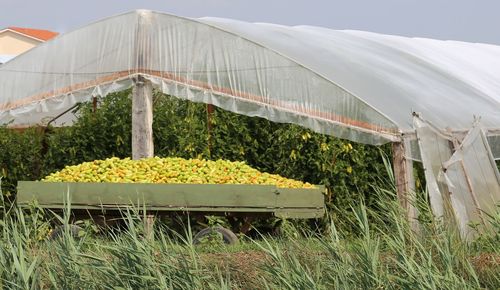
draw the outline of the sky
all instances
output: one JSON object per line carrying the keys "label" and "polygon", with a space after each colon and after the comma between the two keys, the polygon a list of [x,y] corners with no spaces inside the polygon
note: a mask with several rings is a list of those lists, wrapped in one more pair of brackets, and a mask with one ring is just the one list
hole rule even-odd
{"label": "sky", "polygon": [[137,9],[149,9],[189,17],[201,17],[206,16],[230,18],[252,22],[267,22],[288,25],[312,25],[338,29],[352,29],[407,36],[489,43],[500,45],[500,0],[329,0],[175,0],[42,0],[0,0],[0,28],[15,26],[47,29],[63,33],[103,18]]}

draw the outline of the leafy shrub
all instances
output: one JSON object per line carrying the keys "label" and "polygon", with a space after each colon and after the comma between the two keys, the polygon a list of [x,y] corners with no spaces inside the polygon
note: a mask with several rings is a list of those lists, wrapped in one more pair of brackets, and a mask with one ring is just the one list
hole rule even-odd
{"label": "leafy shrub", "polygon": [[17,180],[33,180],[39,178],[42,167],[42,158],[41,154],[43,146],[41,128],[31,128],[23,131],[0,128],[0,166],[2,181],[2,193],[8,197],[15,191]]}

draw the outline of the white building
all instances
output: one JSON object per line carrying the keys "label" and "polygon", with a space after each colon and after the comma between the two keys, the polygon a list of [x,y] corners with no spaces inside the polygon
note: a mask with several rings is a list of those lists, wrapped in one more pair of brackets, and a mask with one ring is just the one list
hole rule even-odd
{"label": "white building", "polygon": [[16,56],[36,46],[41,43],[51,39],[58,35],[58,33],[46,30],[34,29],[28,28],[12,27],[8,27],[0,30],[0,64],[4,63]]}

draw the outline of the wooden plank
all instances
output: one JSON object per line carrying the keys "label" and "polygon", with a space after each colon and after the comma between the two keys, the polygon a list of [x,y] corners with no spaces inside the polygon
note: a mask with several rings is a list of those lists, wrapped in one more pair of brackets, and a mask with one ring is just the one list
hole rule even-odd
{"label": "wooden plank", "polygon": [[152,126],[153,120],[153,113],[152,86],[151,82],[145,79],[141,76],[139,76],[133,80],[135,83],[133,88],[132,107],[132,157],[134,160],[143,158],[152,157],[154,156],[153,132]]}
{"label": "wooden plank", "polygon": [[245,206],[261,207],[274,206],[276,202],[275,187],[271,186],[234,185],[192,184],[168,184],[124,183],[65,183],[19,182],[18,202],[25,202],[25,193],[31,193],[31,197],[36,197],[40,204],[54,204],[61,203],[65,200],[68,192],[72,204],[93,205],[108,204],[140,204],[162,206],[173,206],[194,207],[203,206],[207,207],[226,206],[232,207]]}
{"label": "wooden plank", "polygon": [[320,218],[324,216],[326,211],[323,207],[320,209],[296,210],[290,209],[280,209],[275,211],[274,213],[276,217],[283,218],[299,218],[303,219],[316,218]]}
{"label": "wooden plank", "polygon": [[393,161],[394,177],[396,185],[396,188],[398,199],[402,207],[406,209],[408,201],[407,198],[407,194],[409,187],[408,188],[407,171],[406,165],[404,154],[404,143],[400,142],[392,142],[393,157]]}
{"label": "wooden plank", "polygon": [[[151,207],[145,207],[146,211],[154,213],[156,212],[163,213],[171,212],[184,213],[195,213],[205,215],[218,215],[222,216],[226,215],[237,214],[248,216],[258,215],[259,216],[274,216],[282,218],[299,218],[303,219],[308,218],[319,218],[325,216],[326,208],[308,208],[306,207],[298,209],[284,208],[279,209],[275,208],[240,208],[219,207],[215,208],[211,207],[168,207],[170,208],[153,206]],[[95,215],[106,215],[112,213],[116,213],[119,217],[119,212],[125,213],[127,209],[135,211],[143,211],[143,207],[113,205],[108,207],[105,206],[71,205],[71,210],[84,210],[85,212],[89,211]],[[45,205],[52,210],[63,210],[67,208],[64,204],[55,204],[53,205]]]}
{"label": "wooden plank", "polygon": [[288,207],[303,207],[305,204],[309,207],[318,208],[324,208],[325,201],[324,200],[324,187],[317,189],[313,189],[308,192],[307,189],[278,188],[276,189],[277,193],[277,207],[287,208]]}
{"label": "wooden plank", "polygon": [[[182,212],[183,213],[192,212],[217,213],[269,213],[271,214],[284,209],[279,209],[271,207],[195,207],[178,207],[174,206],[168,207],[149,206],[135,205],[116,204],[104,205],[77,205],[71,204],[70,209],[73,210],[86,210],[107,211],[107,212],[114,211],[123,211],[128,209],[132,209],[140,211],[144,209],[148,211]],[[60,203],[56,204],[48,204],[40,205],[44,208],[48,208],[56,210],[61,209],[66,209],[67,205]],[[319,209],[305,207],[300,209],[286,209],[292,211],[300,211],[298,210],[306,211],[310,210],[315,212]],[[21,207],[28,204],[20,204]]]}
{"label": "wooden plank", "polygon": [[411,227],[414,231],[418,231],[417,211],[413,203],[416,200],[414,195],[415,191],[413,173],[413,163],[411,159],[405,157],[405,142],[392,142],[394,178],[396,184],[397,196],[399,201],[404,210]]}
{"label": "wooden plank", "polygon": [[149,210],[164,211],[230,212],[246,212],[251,213],[266,212],[271,213],[276,212],[282,216],[297,217],[308,216],[315,217],[324,214],[324,196],[321,189],[284,189],[266,185],[228,185],[206,184],[148,184],[126,183],[68,183],[32,182],[20,181],[18,187],[17,203],[21,206],[28,204],[35,199],[41,207],[58,209],[63,208],[69,199],[72,209],[116,209],[131,206],[139,208],[145,207]]}

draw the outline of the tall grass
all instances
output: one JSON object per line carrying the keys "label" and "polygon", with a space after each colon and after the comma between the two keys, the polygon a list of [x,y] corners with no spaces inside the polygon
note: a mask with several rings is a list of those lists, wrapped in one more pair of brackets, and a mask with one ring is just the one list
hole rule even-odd
{"label": "tall grass", "polygon": [[[391,192],[374,189],[379,198],[376,212],[368,209],[362,201],[352,205],[352,211],[343,222],[351,227],[351,231],[339,230],[338,224],[332,220],[327,230],[320,235],[289,224],[281,237],[262,236],[254,240],[248,239],[236,246],[212,245],[208,247],[193,246],[191,229],[188,225],[183,233],[173,232],[160,223],[155,224],[153,239],[146,237],[142,216],[136,212],[124,212],[126,230],[118,231],[108,230],[105,234],[95,235],[90,232],[76,239],[69,230],[53,241],[44,238],[48,225],[45,214],[38,211],[1,207],[0,234],[0,288],[5,289],[372,289],[500,289],[499,215],[490,217],[496,229],[471,242],[462,242],[457,232],[432,219],[427,219],[421,223],[418,233],[413,232],[398,203]],[[423,200],[418,206],[423,213],[430,210]],[[67,224],[68,219],[61,217],[62,224]]]}
{"label": "tall grass", "polygon": [[[288,247],[278,247],[266,239],[256,242],[271,258],[272,262],[263,269],[272,279],[264,282],[269,289],[433,289],[500,289],[500,249],[497,237],[499,228],[478,240],[471,243],[463,242],[459,237],[458,233],[434,220],[430,223],[422,224],[419,233],[413,232],[397,201],[391,198],[380,198],[380,206],[383,211],[371,212],[361,203],[353,207],[355,218],[349,221],[359,234],[355,236],[337,231],[336,225],[332,223],[326,235],[307,238],[317,241],[322,247],[305,255],[311,260],[311,255],[318,254],[309,263],[300,256],[305,253],[297,240],[289,241]],[[424,204],[420,204],[420,209],[431,210]],[[381,197],[387,195],[386,191]]]}

